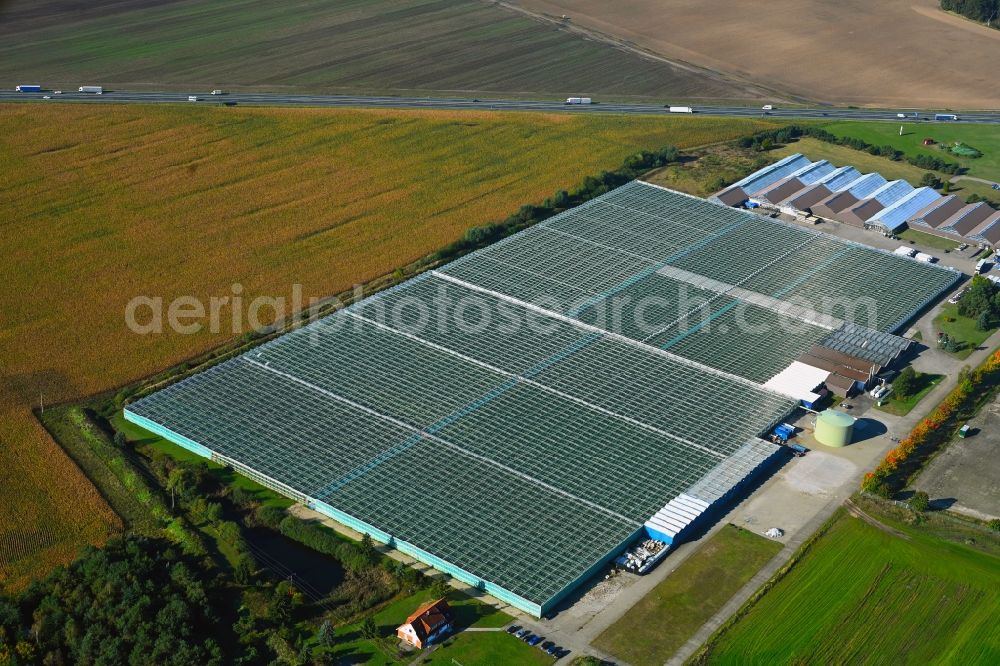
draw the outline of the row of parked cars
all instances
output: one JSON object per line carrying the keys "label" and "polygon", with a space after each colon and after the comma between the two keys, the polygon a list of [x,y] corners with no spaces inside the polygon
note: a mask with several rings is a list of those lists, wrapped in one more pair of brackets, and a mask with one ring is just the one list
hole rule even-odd
{"label": "row of parked cars", "polygon": [[531,632],[531,630],[515,624],[507,627],[506,631],[531,646],[537,646],[547,654],[556,658],[561,658],[570,654],[570,650],[557,645],[551,641],[546,641],[545,637]]}

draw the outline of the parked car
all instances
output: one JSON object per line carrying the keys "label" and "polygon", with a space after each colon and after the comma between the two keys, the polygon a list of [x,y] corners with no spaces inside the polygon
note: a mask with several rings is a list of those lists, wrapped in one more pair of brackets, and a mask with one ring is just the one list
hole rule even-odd
{"label": "parked car", "polygon": [[564,648],[560,648],[554,655],[556,657],[560,659],[570,654],[572,650]]}
{"label": "parked car", "polygon": [[520,630],[516,632],[515,636],[518,638],[523,640],[526,636],[530,635],[530,630],[526,629],[520,629]]}
{"label": "parked car", "polygon": [[519,625],[514,624],[508,627],[506,631],[508,632],[506,633],[514,634],[521,630],[523,628]]}
{"label": "parked car", "polygon": [[527,642],[530,646],[536,646],[544,640],[543,636],[534,635],[534,636],[530,638]]}
{"label": "parked car", "polygon": [[521,639],[525,642],[530,644],[530,642],[534,637],[535,639],[535,634],[529,632],[522,636],[521,635]]}
{"label": "parked car", "polygon": [[540,646],[540,648],[546,651],[550,650],[551,648],[555,647],[555,645],[553,641],[544,641]]}
{"label": "parked car", "polygon": [[560,646],[553,644],[544,651],[548,654],[554,656],[561,650]]}

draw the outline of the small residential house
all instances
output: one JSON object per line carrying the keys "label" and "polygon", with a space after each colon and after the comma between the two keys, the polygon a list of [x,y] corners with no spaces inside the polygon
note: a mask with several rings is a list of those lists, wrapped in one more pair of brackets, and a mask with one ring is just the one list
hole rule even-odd
{"label": "small residential house", "polygon": [[422,605],[407,618],[406,622],[397,628],[397,637],[421,649],[443,638],[450,633],[453,627],[454,616],[452,611],[445,600],[442,598]]}

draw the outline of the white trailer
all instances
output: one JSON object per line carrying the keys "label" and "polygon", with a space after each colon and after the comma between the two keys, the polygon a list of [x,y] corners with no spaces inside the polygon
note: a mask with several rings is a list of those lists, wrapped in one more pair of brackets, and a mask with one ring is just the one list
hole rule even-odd
{"label": "white trailer", "polygon": [[188,101],[191,102],[196,102],[198,101],[198,97],[193,95],[192,96],[188,96]]}
{"label": "white trailer", "polygon": [[667,110],[671,113],[686,113],[690,114],[694,112],[692,107],[684,106],[669,106]]}
{"label": "white trailer", "polygon": [[592,104],[592,98],[588,97],[568,97],[564,103],[564,104],[577,105],[585,105]]}
{"label": "white trailer", "polygon": [[103,86],[79,86],[78,91],[82,93],[103,94]]}

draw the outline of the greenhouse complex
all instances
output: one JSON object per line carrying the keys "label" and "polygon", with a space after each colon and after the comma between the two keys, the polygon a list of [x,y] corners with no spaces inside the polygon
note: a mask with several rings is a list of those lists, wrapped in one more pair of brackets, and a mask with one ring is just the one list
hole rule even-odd
{"label": "greenhouse complex", "polygon": [[537,617],[548,613],[568,594],[641,537],[671,542],[721,505],[782,448],[762,438],[801,405],[799,396],[771,379],[786,376],[798,357],[825,349],[885,350],[890,356],[906,346],[893,334],[959,279],[959,273],[641,182],[633,182],[470,255],[419,276],[132,403],[125,418],[207,458],[221,462],[376,540],[380,540]]}

